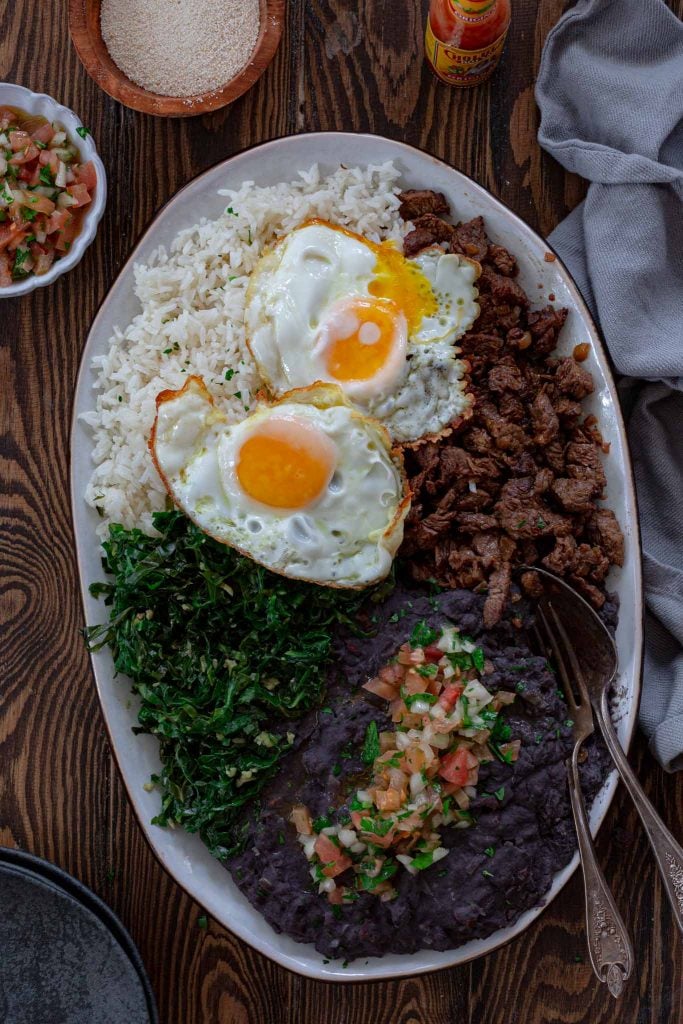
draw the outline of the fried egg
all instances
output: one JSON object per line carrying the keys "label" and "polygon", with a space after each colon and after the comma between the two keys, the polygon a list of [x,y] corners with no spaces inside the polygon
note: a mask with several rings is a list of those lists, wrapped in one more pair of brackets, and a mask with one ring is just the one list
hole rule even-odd
{"label": "fried egg", "polygon": [[378,423],[353,409],[337,386],[322,384],[288,393],[274,404],[260,404],[252,415],[232,425],[214,403],[201,378],[192,375],[180,391],[163,391],[157,398],[157,413],[149,444],[154,463],[174,503],[206,533],[283,575],[337,587],[363,587],[384,577],[389,572],[394,554],[401,542],[410,499],[400,456],[393,453],[387,431]]}
{"label": "fried egg", "polygon": [[338,384],[356,408],[381,420],[398,443],[439,434],[470,406],[463,379],[465,368],[455,343],[479,315],[475,282],[481,271],[479,264],[463,256],[445,253],[437,246],[429,247],[413,259],[407,259],[389,242],[377,244],[347,230],[322,221],[311,221],[287,235],[260,259],[251,277],[247,294],[246,321],[248,344],[263,379],[274,395],[321,380]]}

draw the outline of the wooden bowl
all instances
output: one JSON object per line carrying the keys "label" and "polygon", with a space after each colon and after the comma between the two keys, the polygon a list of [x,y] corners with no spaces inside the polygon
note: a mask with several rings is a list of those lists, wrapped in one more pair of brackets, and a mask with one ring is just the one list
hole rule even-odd
{"label": "wooden bowl", "polygon": [[280,41],[283,28],[285,0],[259,0],[261,20],[259,34],[249,62],[236,76],[220,88],[196,96],[180,97],[163,96],[149,91],[136,84],[123,73],[112,59],[102,37],[100,19],[101,0],[69,0],[69,28],[72,40],[86,71],[100,87],[113,98],[130,108],[157,116],[182,117],[204,114],[228,105],[249,89],[263,73],[274,56]]}

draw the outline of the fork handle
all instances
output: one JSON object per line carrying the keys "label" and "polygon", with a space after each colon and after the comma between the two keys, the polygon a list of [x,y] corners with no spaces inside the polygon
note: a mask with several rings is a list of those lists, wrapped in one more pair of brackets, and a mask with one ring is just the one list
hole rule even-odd
{"label": "fork handle", "polygon": [[632,970],[634,958],[630,937],[597,860],[591,836],[583,795],[581,789],[577,759],[580,743],[574,749],[568,773],[570,799],[575,822],[584,881],[587,938],[591,964],[598,979],[607,985],[610,992],[615,998],[619,996]]}
{"label": "fork handle", "polygon": [[640,816],[647,837],[649,841],[679,930],[683,933],[683,849],[666,827],[642,788],[623,751],[611,720],[606,692],[603,691],[600,702],[595,702],[594,708],[600,729],[612,758]]}

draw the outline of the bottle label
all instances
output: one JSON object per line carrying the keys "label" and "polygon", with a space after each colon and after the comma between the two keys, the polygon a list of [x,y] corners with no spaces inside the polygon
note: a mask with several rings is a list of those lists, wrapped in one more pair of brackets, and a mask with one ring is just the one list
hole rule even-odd
{"label": "bottle label", "polygon": [[426,31],[425,46],[427,58],[439,78],[451,85],[462,86],[475,85],[489,77],[497,65],[505,43],[507,29],[492,43],[480,50],[465,50],[450,46],[439,41],[434,34],[428,16]]}

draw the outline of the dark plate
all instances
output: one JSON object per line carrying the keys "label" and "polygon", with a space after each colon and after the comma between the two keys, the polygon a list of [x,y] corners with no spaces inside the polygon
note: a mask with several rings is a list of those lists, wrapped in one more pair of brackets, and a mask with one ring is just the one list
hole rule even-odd
{"label": "dark plate", "polygon": [[159,1024],[155,1001],[141,959],[129,935],[113,912],[92,892],[55,866],[22,851],[0,848],[0,1020],[5,1024]]}

